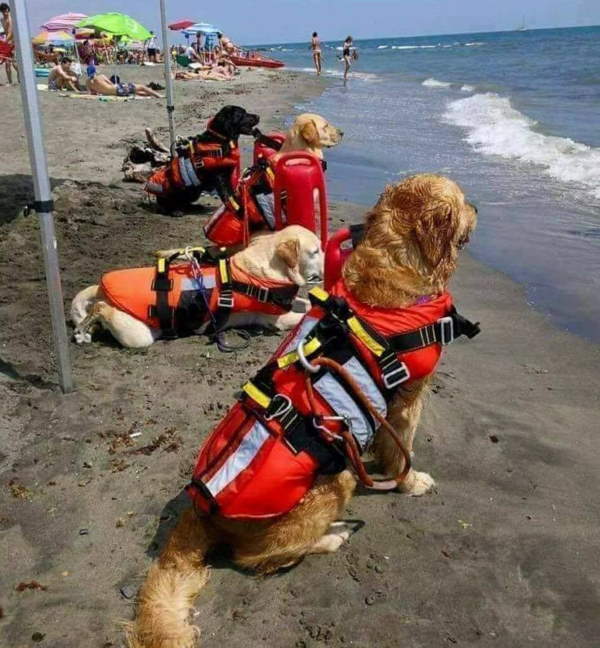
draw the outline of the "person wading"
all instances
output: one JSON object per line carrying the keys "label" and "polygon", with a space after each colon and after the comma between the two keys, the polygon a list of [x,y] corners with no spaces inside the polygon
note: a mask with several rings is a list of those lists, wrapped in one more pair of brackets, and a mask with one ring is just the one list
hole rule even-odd
{"label": "person wading", "polygon": [[311,46],[313,62],[318,76],[321,74],[322,66],[322,55],[320,41],[317,32],[313,32],[311,42]]}

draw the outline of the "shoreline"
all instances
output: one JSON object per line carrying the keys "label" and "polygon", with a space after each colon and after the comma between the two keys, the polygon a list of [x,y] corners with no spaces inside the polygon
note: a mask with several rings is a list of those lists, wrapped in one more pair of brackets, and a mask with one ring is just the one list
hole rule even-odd
{"label": "shoreline", "polygon": [[[435,646],[447,644],[513,647],[559,643],[567,648],[594,648],[600,631],[596,610],[600,595],[600,584],[590,568],[596,558],[597,425],[599,347],[555,328],[530,308],[519,285],[466,255],[451,286],[460,310],[483,325],[478,338],[451,346],[438,370],[416,439],[415,468],[431,472],[439,484],[434,495],[418,498],[360,492],[343,517],[364,520],[366,524],[335,556],[310,556],[295,568],[276,577],[261,580],[233,569],[223,556],[212,561],[211,578],[196,603],[203,648],[218,648],[225,637],[232,648],[261,645],[277,648]],[[186,500],[181,491],[189,477],[200,442],[228,409],[243,379],[261,366],[281,337],[257,336],[246,351],[221,355],[201,337],[158,343],[145,352],[125,351],[109,340],[71,349],[77,392],[61,396],[47,354],[50,335],[36,217],[14,216],[26,188],[25,169],[17,156],[0,162],[2,209],[9,221],[0,223],[0,280],[12,290],[0,300],[2,374],[0,378],[0,540],[10,555],[0,566],[1,644],[21,648],[39,631],[50,648],[120,645],[119,619],[131,618],[134,592]],[[94,121],[102,144],[93,162],[73,161],[86,156],[87,131],[80,127],[73,132],[70,148],[50,159],[54,180],[79,169],[79,181],[62,181],[58,187],[56,219],[66,301],[109,268],[151,263],[151,250],[200,241],[201,225],[216,203],[203,197],[204,210],[176,219],[149,213],[140,205],[140,185],[114,184],[127,139],[142,131],[149,114],[166,129],[163,105],[153,101],[114,105],[80,101],[69,118]],[[231,100],[261,114],[264,130],[281,125],[296,104],[324,86],[322,81],[287,74],[261,81],[219,86],[179,103],[183,124],[202,123],[210,110]],[[330,210],[334,227],[360,219],[364,206],[333,203]],[[42,105],[61,111],[76,105],[76,100],[46,97]],[[20,153],[19,131],[13,127],[2,145]],[[34,581],[48,589],[16,591],[18,584]],[[122,129],[112,142],[103,135],[113,130],[116,116]]]}

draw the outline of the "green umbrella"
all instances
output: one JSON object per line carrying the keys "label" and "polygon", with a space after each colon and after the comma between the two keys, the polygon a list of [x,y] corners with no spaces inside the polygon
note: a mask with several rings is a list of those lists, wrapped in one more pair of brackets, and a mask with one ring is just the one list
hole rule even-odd
{"label": "green umbrella", "polygon": [[123,36],[133,39],[131,40],[145,41],[151,38],[150,32],[138,22],[129,16],[116,12],[111,12],[88,17],[76,24],[77,27],[86,28],[91,28],[118,36]]}

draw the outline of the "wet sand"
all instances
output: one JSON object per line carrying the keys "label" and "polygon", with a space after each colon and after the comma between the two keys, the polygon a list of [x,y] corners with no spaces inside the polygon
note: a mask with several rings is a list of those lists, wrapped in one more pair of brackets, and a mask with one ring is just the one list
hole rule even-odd
{"label": "wet sand", "polygon": [[[600,576],[597,568],[598,490],[599,347],[557,330],[529,308],[518,285],[464,255],[452,289],[464,314],[483,322],[480,337],[450,346],[436,378],[417,437],[415,466],[437,478],[437,492],[422,498],[359,493],[345,516],[366,523],[335,556],[311,556],[289,572],[263,580],[238,571],[223,557],[214,558],[211,579],[197,601],[195,621],[202,628],[202,646],[318,647],[541,646],[596,647],[599,635]],[[0,88],[0,101],[6,121],[0,148],[0,525],[0,646],[24,648],[35,643],[52,648],[119,647],[118,620],[131,617],[136,588],[186,500],[183,494],[199,444],[231,404],[234,392],[278,344],[277,335],[254,337],[248,350],[223,356],[202,337],[157,343],[146,352],[125,351],[106,337],[93,345],[71,348],[77,391],[64,397],[58,390],[49,351],[51,338],[36,217],[18,214],[29,195],[27,156],[16,89]],[[203,197],[196,212],[177,219],[151,214],[144,206],[139,185],[122,185],[119,170],[126,145],[151,125],[165,138],[164,106],[157,100],[139,100],[125,104],[71,99],[42,93],[51,174],[56,191],[56,221],[66,303],[107,269],[150,263],[152,249],[201,241],[201,227],[216,201]],[[202,130],[205,119],[225,103],[237,103],[261,115],[264,128],[280,127],[299,100],[321,90],[321,82],[294,73],[250,72],[231,84],[177,84],[179,131],[188,134]],[[360,220],[364,207],[337,203],[330,211],[334,224]],[[161,79],[159,70],[132,68],[131,80]]]}

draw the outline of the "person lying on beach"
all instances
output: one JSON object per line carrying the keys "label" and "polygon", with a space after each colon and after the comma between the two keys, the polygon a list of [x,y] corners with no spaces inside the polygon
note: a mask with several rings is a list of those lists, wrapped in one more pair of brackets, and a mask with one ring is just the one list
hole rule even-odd
{"label": "person lying on beach", "polygon": [[206,80],[215,80],[222,81],[231,79],[234,75],[225,66],[218,64],[214,65],[203,66],[193,71],[179,71],[175,72],[174,78],[178,80],[195,80],[199,79]]}
{"label": "person lying on beach", "polygon": [[66,57],[50,71],[48,78],[48,90],[69,90],[77,93],[81,92],[79,85],[79,80],[77,76],[71,68],[72,59]]}
{"label": "person lying on beach", "polygon": [[159,98],[163,98],[162,96],[147,86],[131,83],[124,83],[120,82],[116,84],[111,82],[109,78],[102,74],[97,74],[96,69],[94,65],[89,65],[87,69],[88,80],[87,81],[87,88],[90,94],[94,94],[106,96],[126,97],[135,96]]}

